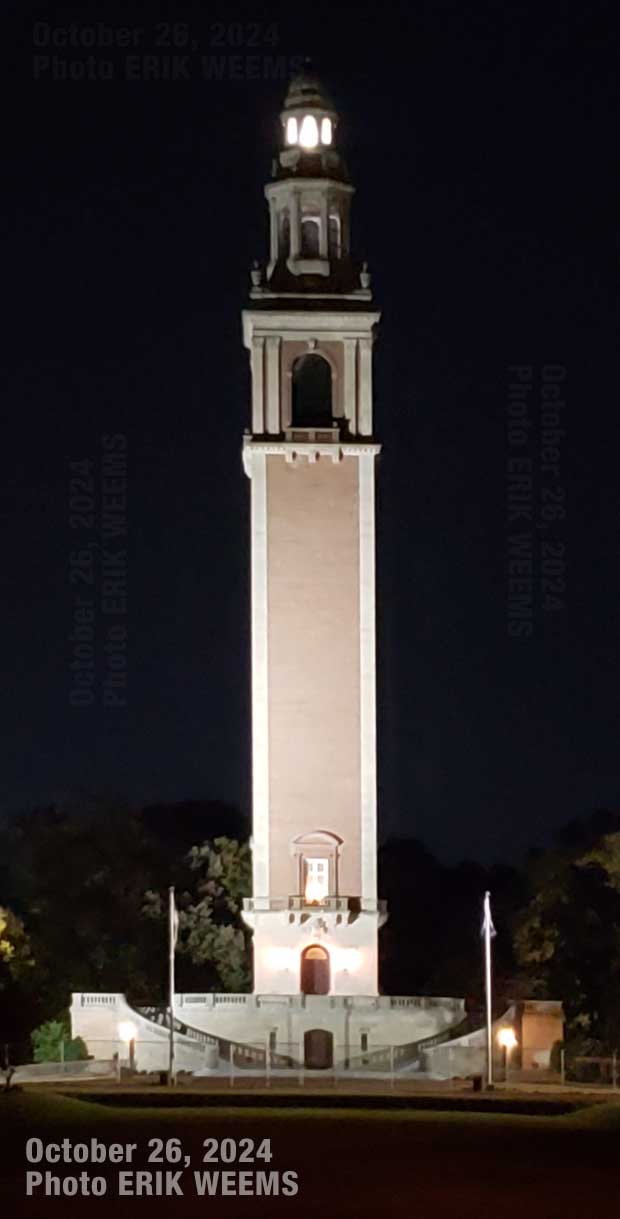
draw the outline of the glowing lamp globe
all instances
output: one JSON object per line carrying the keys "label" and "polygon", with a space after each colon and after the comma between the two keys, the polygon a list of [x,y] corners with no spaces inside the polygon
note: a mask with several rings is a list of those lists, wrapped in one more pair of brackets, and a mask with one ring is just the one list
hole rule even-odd
{"label": "glowing lamp globe", "polygon": [[119,1039],[128,1045],[131,1041],[135,1040],[137,1031],[136,1027],[131,1021],[121,1021],[118,1026]]}
{"label": "glowing lamp globe", "polygon": [[504,1027],[499,1030],[497,1036],[498,1045],[507,1050],[513,1050],[519,1042],[512,1027]]}

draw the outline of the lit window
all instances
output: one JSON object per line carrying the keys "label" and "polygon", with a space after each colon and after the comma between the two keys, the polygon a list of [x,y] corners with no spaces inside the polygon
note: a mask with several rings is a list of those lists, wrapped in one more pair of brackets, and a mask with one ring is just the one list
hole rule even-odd
{"label": "lit window", "polygon": [[320,902],[328,896],[329,888],[329,862],[327,858],[305,858],[305,898],[309,903]]}
{"label": "lit window", "polygon": [[319,140],[319,136],[317,122],[313,115],[306,115],[302,121],[299,136],[299,142],[302,147],[310,149],[317,147]]}
{"label": "lit window", "polygon": [[286,126],[286,138],[289,145],[295,144],[297,142],[298,134],[298,128],[297,119],[294,117],[289,117]]}
{"label": "lit window", "polygon": [[321,123],[321,143],[324,145],[330,145],[332,142],[332,123],[330,119],[324,116]]}

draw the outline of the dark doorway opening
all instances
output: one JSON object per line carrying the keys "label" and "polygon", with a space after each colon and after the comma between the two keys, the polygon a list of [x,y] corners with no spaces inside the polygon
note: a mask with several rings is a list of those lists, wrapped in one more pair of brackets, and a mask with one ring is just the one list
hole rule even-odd
{"label": "dark doorway opening", "polygon": [[331,1032],[321,1029],[311,1029],[304,1034],[304,1065],[306,1069],[327,1069],[333,1067],[333,1036]]}
{"label": "dark doorway opening", "polygon": [[329,993],[329,956],[326,950],[319,945],[312,945],[303,952],[301,960],[301,970],[300,989],[303,994],[312,995],[324,995]]}
{"label": "dark doorway opening", "polygon": [[330,365],[324,358],[316,354],[307,354],[298,358],[293,365],[292,376],[292,426],[330,426],[332,422],[332,377]]}

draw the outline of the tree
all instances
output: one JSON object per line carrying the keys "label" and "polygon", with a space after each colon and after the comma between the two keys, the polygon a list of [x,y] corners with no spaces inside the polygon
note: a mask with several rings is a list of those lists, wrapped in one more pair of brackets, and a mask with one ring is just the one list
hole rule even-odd
{"label": "tree", "polygon": [[21,919],[10,910],[0,906],[0,990],[4,989],[9,980],[19,982],[34,965],[30,941]]}
{"label": "tree", "polygon": [[532,861],[530,870],[531,898],[515,925],[515,953],[534,997],[562,998],[566,1015],[569,1038],[586,1035],[608,1050],[617,1049],[620,1024],[620,831],[604,834],[594,844],[588,836],[571,833],[571,846],[563,845],[560,850],[546,852]]}
{"label": "tree", "polygon": [[28,1032],[32,1025],[41,1014],[41,986],[42,976],[33,954],[30,938],[21,919],[12,911],[6,908],[0,908],[0,1042],[3,1047],[8,1047],[8,1059],[13,1062],[29,1058]]}
{"label": "tree", "polygon": [[508,991],[512,998],[515,967],[512,954],[511,919],[523,898],[523,882],[515,870],[506,866],[497,865],[489,869],[468,860],[452,867],[439,863],[419,840],[412,839],[390,839],[382,846],[379,853],[379,892],[387,901],[389,917],[380,937],[381,986],[386,993],[395,995],[435,994],[467,997],[472,1008],[483,1001],[483,962],[480,936],[482,896],[487,888],[492,892],[494,918],[499,933],[494,948],[495,993],[500,1007]]}
{"label": "tree", "polygon": [[40,975],[40,988],[45,997],[46,1009],[39,1017],[53,1016],[67,1007],[71,990],[99,990],[126,991],[138,1001],[149,1000],[164,974],[152,927],[142,917],[142,894],[159,876],[163,861],[144,832],[139,813],[120,803],[99,802],[83,809],[45,808],[18,817],[14,824],[15,876],[19,878],[20,908],[27,922]]}
{"label": "tree", "polygon": [[[235,912],[227,906],[218,890],[208,893],[208,881],[215,881],[221,866],[223,886],[231,898],[237,893],[237,915],[241,900],[235,874],[236,847],[215,851],[222,856],[221,865],[188,853],[198,826],[206,826],[214,843],[224,827],[244,824],[240,814],[219,802],[196,801],[134,809],[121,801],[84,795],[62,805],[36,808],[0,823],[0,873],[12,912],[15,944],[4,934],[8,946],[0,956],[0,986],[4,987],[0,1017],[0,1034],[22,1057],[30,1055],[29,1030],[53,1018],[68,1007],[71,991],[122,991],[136,1004],[153,1003],[165,995],[167,968],[165,929],[144,915],[144,893],[150,891],[161,892],[173,883],[181,895],[187,890],[186,928],[192,949],[180,956],[179,980],[189,991],[209,985],[242,987],[247,977],[247,937]],[[21,975],[19,986],[14,977],[24,943],[17,931],[25,923],[35,965]],[[10,969],[4,958],[15,949],[16,955]],[[195,888],[201,877],[207,887],[204,895]],[[212,898],[210,912],[204,898]],[[196,964],[206,957],[212,964]]]}
{"label": "tree", "polygon": [[[203,989],[242,992],[249,990],[251,978],[249,934],[241,919],[243,897],[249,895],[251,888],[251,857],[249,844],[224,837],[193,847],[188,856],[191,889],[178,894],[179,924],[178,954],[186,957],[199,973]],[[150,891],[145,896],[145,911],[150,917],[163,920],[166,914],[166,903],[161,894]]]}

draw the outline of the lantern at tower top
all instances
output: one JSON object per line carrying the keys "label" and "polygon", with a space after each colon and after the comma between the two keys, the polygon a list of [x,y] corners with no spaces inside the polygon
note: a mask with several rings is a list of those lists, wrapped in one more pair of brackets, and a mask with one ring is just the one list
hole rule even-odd
{"label": "lantern at tower top", "polygon": [[282,139],[279,155],[273,162],[272,179],[277,180],[293,176],[302,177],[329,178],[338,182],[349,183],[349,174],[335,143],[338,116],[333,104],[313,70],[310,61],[306,60],[304,70],[292,77],[280,116]]}
{"label": "lantern at tower top", "polygon": [[334,108],[314,73],[308,61],[303,71],[292,78],[281,115],[285,146],[298,148],[311,152],[321,147],[332,146],[337,117]]}

